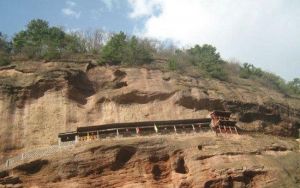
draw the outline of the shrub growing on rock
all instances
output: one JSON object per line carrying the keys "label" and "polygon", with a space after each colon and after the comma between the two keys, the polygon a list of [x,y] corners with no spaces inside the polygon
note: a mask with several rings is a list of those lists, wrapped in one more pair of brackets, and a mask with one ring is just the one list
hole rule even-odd
{"label": "shrub growing on rock", "polygon": [[176,59],[172,58],[173,59],[169,59],[168,62],[168,67],[169,69],[175,71],[173,70],[177,70],[177,63]]}

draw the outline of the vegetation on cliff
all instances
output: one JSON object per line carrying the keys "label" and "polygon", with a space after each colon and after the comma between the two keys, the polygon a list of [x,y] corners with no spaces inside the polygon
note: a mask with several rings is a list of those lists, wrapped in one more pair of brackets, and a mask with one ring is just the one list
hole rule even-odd
{"label": "vegetation on cliff", "polygon": [[138,64],[149,63],[153,60],[152,54],[153,49],[149,48],[149,44],[147,47],[147,41],[143,40],[139,40],[137,37],[133,36],[131,37],[127,36],[122,32],[119,33],[114,35],[113,35],[102,49],[102,54],[101,54],[103,61],[102,59],[101,63],[111,62],[115,64],[121,64],[119,63],[136,65]]}
{"label": "vegetation on cliff", "polygon": [[10,63],[10,59],[9,54],[11,48],[10,48],[11,46],[9,42],[7,41],[6,36],[4,36],[0,31],[0,66],[8,65]]}
{"label": "vegetation on cliff", "polygon": [[30,59],[55,59],[60,58],[64,54],[72,53],[85,52],[82,44],[78,36],[65,33],[61,28],[57,27],[49,27],[49,23],[43,20],[38,19],[36,20],[32,20],[27,26],[26,30],[20,32],[15,35],[12,41],[12,49],[14,54],[18,54]]}
{"label": "vegetation on cliff", "polygon": [[188,49],[180,49],[168,43],[151,39],[140,38],[135,36],[129,36],[122,32],[113,34],[100,30],[85,32],[77,32],[73,33],[65,32],[61,27],[50,27],[47,21],[37,19],[29,22],[25,30],[18,32],[10,41],[0,32],[0,66],[8,65],[12,59],[16,60],[20,59],[50,60],[71,59],[75,57],[91,57],[97,61],[100,65],[107,64],[116,64],[126,66],[145,66],[183,73],[198,77],[207,77],[229,82],[238,78],[255,80],[286,95],[300,95],[300,79],[296,77],[293,81],[287,82],[279,76],[262,70],[249,63],[240,64],[223,60],[215,47],[209,44],[197,45]]}

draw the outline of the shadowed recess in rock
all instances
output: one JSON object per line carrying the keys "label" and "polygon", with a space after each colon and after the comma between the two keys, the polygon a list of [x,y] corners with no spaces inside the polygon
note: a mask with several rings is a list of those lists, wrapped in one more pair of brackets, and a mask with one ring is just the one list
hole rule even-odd
{"label": "shadowed recess in rock", "polygon": [[175,170],[177,173],[186,174],[187,174],[189,170],[188,169],[185,163],[184,157],[182,156],[178,157],[178,158],[175,164]]}
{"label": "shadowed recess in rock", "polygon": [[38,172],[42,169],[42,167],[48,164],[48,160],[39,160],[41,159],[37,160],[27,163],[20,165],[14,168],[15,169],[26,173],[27,174],[34,174]]}
{"label": "shadowed recess in rock", "polygon": [[134,147],[128,146],[124,146],[120,148],[115,157],[115,160],[111,167],[111,171],[112,169],[113,171],[121,169],[131,158],[136,152],[136,148]]}
{"label": "shadowed recess in rock", "polygon": [[152,168],[152,172],[151,170],[153,177],[154,180],[159,180],[162,173],[162,172],[158,164],[155,164]]}

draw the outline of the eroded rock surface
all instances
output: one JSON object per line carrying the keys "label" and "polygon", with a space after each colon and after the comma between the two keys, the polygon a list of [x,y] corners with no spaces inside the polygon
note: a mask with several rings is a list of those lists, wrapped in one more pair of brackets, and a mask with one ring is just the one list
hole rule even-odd
{"label": "eroded rock surface", "polygon": [[74,63],[52,62],[43,63],[39,62],[20,62],[13,66],[0,70],[0,153],[0,162],[9,156],[36,148],[56,144],[58,133],[75,130],[79,126],[95,125],[116,122],[125,122],[195,118],[207,117],[210,110],[230,110],[238,121],[238,125],[242,130],[256,131],[288,136],[297,136],[300,127],[299,118],[300,100],[296,98],[289,98],[273,90],[264,87],[250,80],[242,80],[240,84],[233,81],[231,83],[187,76],[143,68],[125,68],[114,66],[105,67]]}
{"label": "eroded rock surface", "polygon": [[[253,188],[272,187],[300,187],[299,143],[293,139],[262,135],[233,135],[225,137],[217,137],[213,134],[208,132],[195,135],[182,135],[141,137],[117,139],[108,139],[95,142],[82,143],[71,150],[62,150],[61,153],[18,166],[6,172],[0,173],[0,183],[10,179],[19,186],[28,187],[101,187],[111,188],[116,187],[191,187],[230,188],[249,187]],[[197,149],[199,145],[203,146],[201,150]],[[13,174],[14,180],[10,175]]]}

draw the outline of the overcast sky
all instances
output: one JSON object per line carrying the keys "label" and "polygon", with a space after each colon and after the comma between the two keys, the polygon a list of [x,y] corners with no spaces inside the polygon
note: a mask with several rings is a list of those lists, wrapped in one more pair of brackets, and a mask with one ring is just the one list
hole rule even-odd
{"label": "overcast sky", "polygon": [[225,59],[237,58],[242,62],[247,62],[277,74],[288,80],[300,76],[300,0],[177,0],[73,0],[0,0],[0,30],[10,36],[22,29],[32,18],[41,18],[47,20],[53,25],[59,25],[71,30],[82,30],[98,28],[103,28],[109,31],[124,31],[129,34],[134,34],[166,40],[172,40],[180,47],[189,47],[195,44],[202,44],[207,43],[216,46],[221,55]]}

